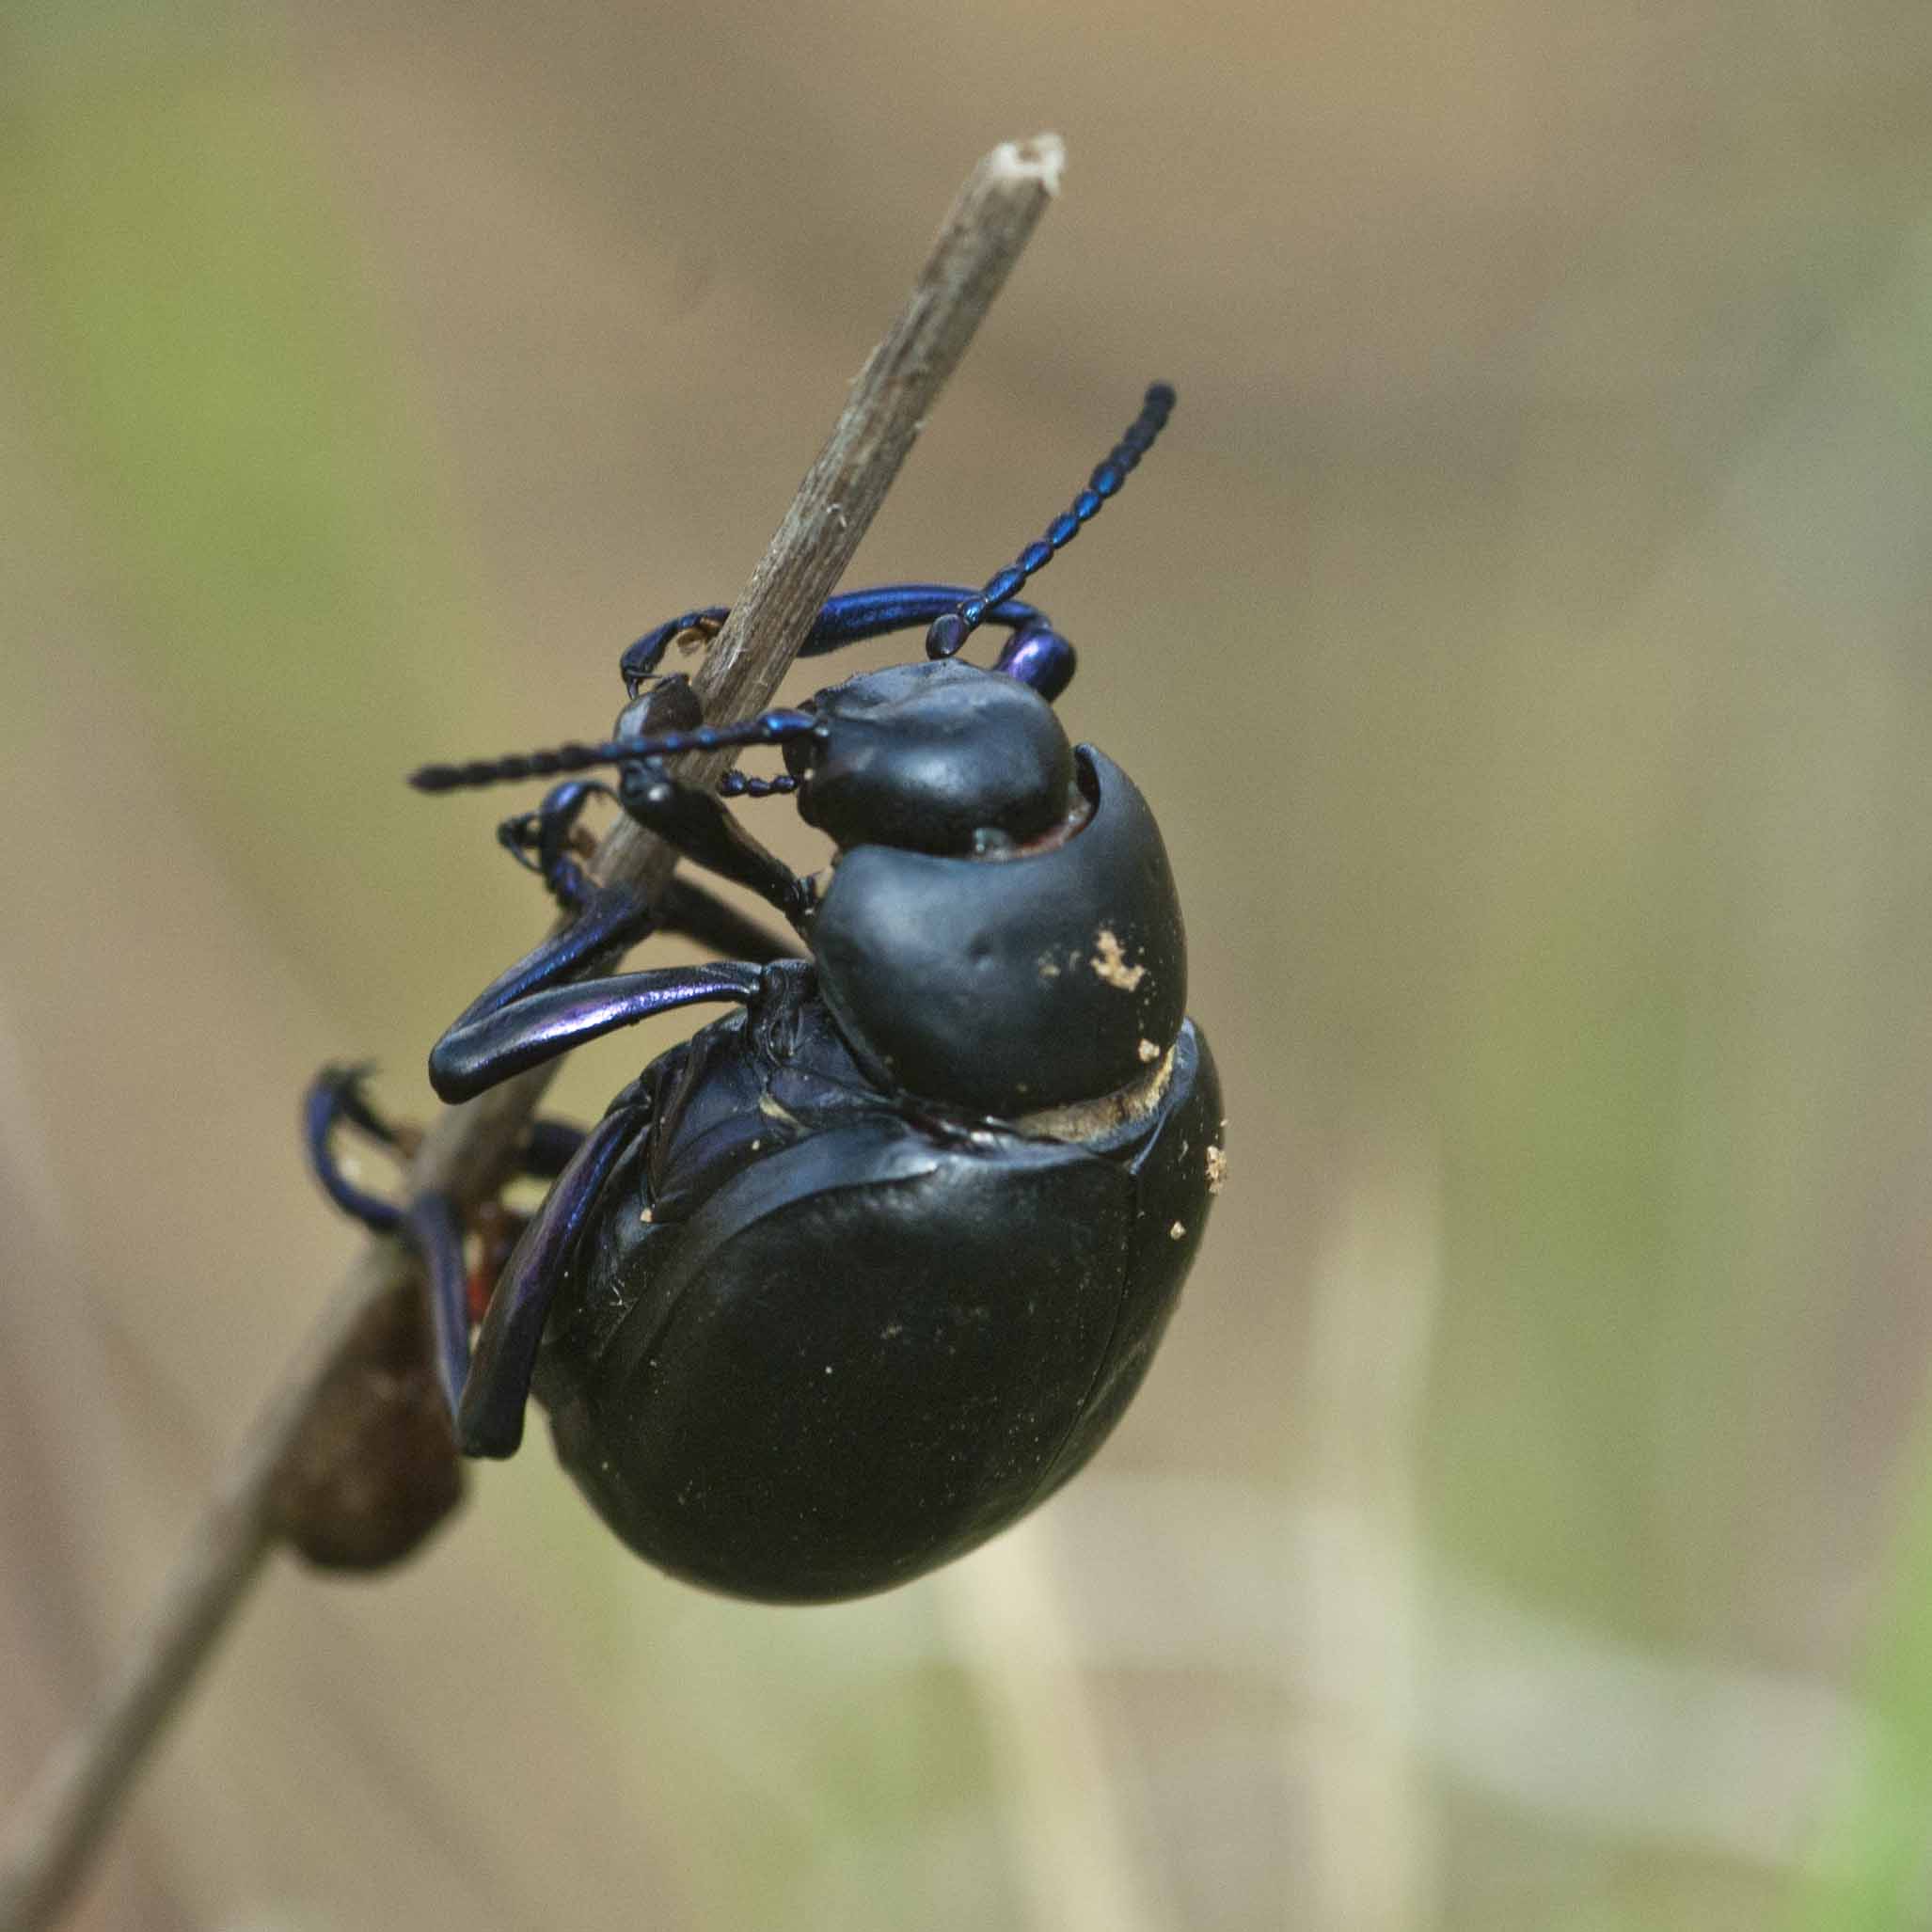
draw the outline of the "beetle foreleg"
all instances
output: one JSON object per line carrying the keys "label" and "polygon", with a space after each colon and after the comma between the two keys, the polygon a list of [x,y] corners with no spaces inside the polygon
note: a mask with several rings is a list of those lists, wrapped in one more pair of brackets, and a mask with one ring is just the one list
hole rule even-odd
{"label": "beetle foreleg", "polygon": [[[911,628],[923,628],[975,594],[970,587],[916,583],[899,583],[846,593],[826,601],[798,655],[809,657],[827,654],[847,645]],[[671,641],[690,631],[714,637],[728,615],[728,607],[708,607],[685,613],[651,630],[626,650],[620,661],[621,673],[634,696],[645,679],[656,674]],[[1015,598],[990,609],[981,622],[1017,629],[1046,622],[1036,607]]]}
{"label": "beetle foreleg", "polygon": [[[969,587],[901,582],[846,594],[830,599],[819,612],[800,653],[801,657],[823,655],[845,645],[915,627],[923,627],[974,594]],[[1017,630],[1046,623],[1044,616],[1036,607],[1017,599],[1009,599],[990,609],[982,622]]]}
{"label": "beetle foreleg", "polygon": [[655,627],[626,649],[620,660],[620,672],[632,697],[636,697],[644,680],[657,674],[664,653],[673,639],[691,632],[706,640],[718,634],[730,611],[725,606],[697,608]]}

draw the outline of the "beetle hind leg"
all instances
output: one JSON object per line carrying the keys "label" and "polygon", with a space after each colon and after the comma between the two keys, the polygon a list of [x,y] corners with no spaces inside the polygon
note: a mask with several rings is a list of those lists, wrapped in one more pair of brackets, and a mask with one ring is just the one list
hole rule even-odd
{"label": "beetle hind leg", "polygon": [[447,1195],[432,1191],[419,1196],[407,1209],[403,1225],[423,1261],[428,1280],[433,1348],[437,1370],[453,1421],[467,1376],[469,1362],[467,1301],[463,1228],[454,1205]]}
{"label": "beetle hind leg", "polygon": [[[420,1130],[390,1123],[369,1101],[363,1089],[367,1067],[322,1069],[304,1098],[304,1136],[310,1164],[325,1191],[339,1208],[378,1234],[400,1234],[418,1251],[428,1278],[435,1362],[453,1417],[467,1381],[469,1356],[470,1280],[465,1255],[465,1227],[451,1200],[440,1192],[424,1192],[404,1206],[366,1190],[345,1166],[335,1147],[337,1131],[346,1124],[401,1162],[409,1159],[420,1138]],[[531,1179],[553,1180],[564,1173],[588,1137],[582,1129],[552,1116],[533,1121],[518,1157],[518,1172]],[[480,1223],[503,1218],[485,1211],[477,1217]]]}
{"label": "beetle hind leg", "polygon": [[[524,1232],[496,1285],[467,1365],[467,1373],[455,1406],[459,1442],[467,1454],[502,1458],[518,1448],[541,1338],[553,1301],[599,1195],[617,1160],[647,1117],[646,1108],[620,1104],[588,1133]],[[444,1291],[443,1306],[458,1301]]]}

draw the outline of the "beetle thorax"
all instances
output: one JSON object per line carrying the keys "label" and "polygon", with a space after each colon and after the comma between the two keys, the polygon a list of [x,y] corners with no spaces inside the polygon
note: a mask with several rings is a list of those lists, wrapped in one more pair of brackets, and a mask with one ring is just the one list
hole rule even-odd
{"label": "beetle thorax", "polygon": [[1017,843],[1007,863],[865,843],[844,852],[810,927],[821,992],[856,1054],[879,1084],[942,1103],[1010,1120],[1120,1093],[1157,1070],[1177,1037],[1185,1013],[1185,942],[1170,871],[1151,813],[1127,776],[1090,746],[1076,752],[1077,788],[1089,814],[1069,835]]}

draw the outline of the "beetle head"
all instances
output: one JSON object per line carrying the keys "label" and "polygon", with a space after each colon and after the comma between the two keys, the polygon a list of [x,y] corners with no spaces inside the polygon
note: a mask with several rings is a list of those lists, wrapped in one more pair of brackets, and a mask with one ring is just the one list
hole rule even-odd
{"label": "beetle head", "polygon": [[1046,699],[1021,680],[955,660],[907,664],[861,675],[817,693],[806,707],[818,728],[784,741],[786,767],[798,780],[800,814],[843,848],[876,844],[943,855],[959,855],[1034,839],[1065,818],[1074,795],[1075,766],[1069,742]]}

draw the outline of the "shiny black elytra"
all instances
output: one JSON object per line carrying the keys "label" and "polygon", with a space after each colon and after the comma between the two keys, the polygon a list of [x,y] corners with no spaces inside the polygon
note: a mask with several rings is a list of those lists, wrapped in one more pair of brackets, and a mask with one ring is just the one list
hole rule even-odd
{"label": "shiny black elytra", "polygon": [[[437,1195],[397,1208],[349,1181],[330,1145],[340,1122],[394,1144],[351,1072],[325,1072],[307,1105],[309,1151],[332,1197],[372,1227],[405,1230],[428,1261],[441,1369],[467,1452],[503,1457],[516,1449],[531,1392],[549,1410],[560,1457],[611,1528],[643,1558],[714,1590],[774,1601],[834,1600],[892,1587],[967,1551],[1042,1500],[1093,1455],[1139,1385],[1192,1262],[1223,1167],[1219,1086],[1205,1040],[1186,1015],[1183,925],[1158,826],[1133,782],[1097,749],[1069,745],[1051,705],[1073,675],[1073,650],[1017,592],[1119,487],[1165,421],[1174,394],[1163,385],[1069,511],[982,591],[903,584],[838,596],[822,609],[803,654],[925,624],[927,659],[856,677],[742,724],[705,727],[687,681],[658,672],[667,646],[705,641],[727,613],[696,610],[647,634],[622,660],[631,696],[610,742],[418,772],[427,791],[615,766],[616,788],[571,778],[499,834],[575,917],[489,987],[436,1043],[429,1066],[438,1094],[458,1101],[598,1036],[690,1002],[739,1007],[652,1061],[588,1132],[540,1120],[526,1144],[525,1169],[554,1183],[502,1267],[470,1350],[463,1227]],[[805,953],[685,879],[651,911],[629,888],[594,886],[577,862],[578,816],[592,796],[606,796],[698,865],[757,893],[787,918]],[[837,847],[828,884],[798,877],[751,837],[712,793],[672,776],[665,761],[684,751],[781,745],[784,777],[726,776],[724,797],[788,795]],[[726,957],[709,964],[580,978],[655,929],[680,932]],[[983,622],[1013,633],[990,672],[955,655]]]}

